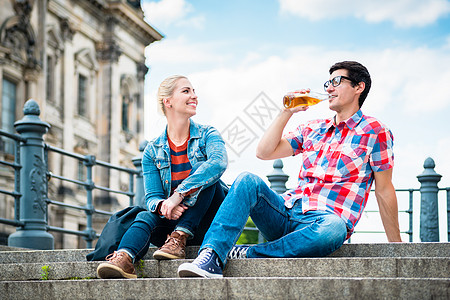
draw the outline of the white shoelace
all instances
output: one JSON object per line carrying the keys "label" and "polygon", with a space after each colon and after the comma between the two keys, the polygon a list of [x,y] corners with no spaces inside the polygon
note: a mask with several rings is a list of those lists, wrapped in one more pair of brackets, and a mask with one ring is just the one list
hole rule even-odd
{"label": "white shoelace", "polygon": [[197,261],[196,264],[201,265],[207,263],[210,259],[212,254],[212,250],[208,249],[204,249],[200,254],[195,260]]}

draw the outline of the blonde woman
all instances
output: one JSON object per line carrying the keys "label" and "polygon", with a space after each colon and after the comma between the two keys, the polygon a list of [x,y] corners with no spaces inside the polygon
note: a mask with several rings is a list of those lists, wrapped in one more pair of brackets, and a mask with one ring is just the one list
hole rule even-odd
{"label": "blonde woman", "polygon": [[199,245],[213,218],[225,196],[220,178],[227,166],[227,156],[224,142],[217,130],[211,126],[201,125],[192,121],[191,117],[195,115],[198,101],[194,88],[186,77],[177,75],[169,77],[162,82],[158,90],[158,102],[167,120],[166,130],[157,138],[148,143],[144,151],[142,162],[147,210],[139,213],[131,226],[124,235],[117,250],[106,257],[107,262],[100,264],[97,270],[99,278],[137,278],[133,263],[141,258],[147,253],[150,243],[161,247],[152,255],[157,259],[184,259],[186,242]]}

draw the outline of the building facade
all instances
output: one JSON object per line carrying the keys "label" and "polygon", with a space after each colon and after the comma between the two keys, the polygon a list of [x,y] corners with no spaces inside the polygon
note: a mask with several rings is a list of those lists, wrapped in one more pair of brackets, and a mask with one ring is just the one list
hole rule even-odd
{"label": "building facade", "polygon": [[[143,122],[144,77],[149,69],[145,64],[144,50],[150,43],[163,39],[162,35],[145,21],[139,1],[123,0],[0,0],[0,93],[1,129],[14,133],[14,122],[23,117],[23,104],[31,98],[37,101],[41,109],[41,119],[52,126],[44,137],[47,144],[75,153],[96,155],[96,159],[134,169],[131,159],[139,153],[139,143],[144,140]],[[85,190],[73,184],[51,180],[48,185],[49,198],[82,206],[86,201]],[[48,165],[51,172],[69,178],[84,180],[84,167],[77,160],[49,152]],[[82,230],[85,225],[84,213],[52,208],[49,214],[49,223],[73,230]],[[115,189],[128,190],[129,178],[109,170],[99,168],[94,174],[94,182],[98,185]],[[103,192],[96,192],[94,199],[95,207],[111,211],[127,204],[128,200]],[[84,246],[83,239],[73,236],[55,234],[55,248],[79,248]],[[14,200],[0,194],[0,217],[14,218]],[[4,160],[13,160],[14,144],[3,138],[0,143],[0,154]],[[0,187],[11,190],[12,174],[1,167],[0,172]],[[1,243],[5,244],[5,238],[15,229],[0,224]],[[100,219],[98,224],[103,224],[105,220]]]}

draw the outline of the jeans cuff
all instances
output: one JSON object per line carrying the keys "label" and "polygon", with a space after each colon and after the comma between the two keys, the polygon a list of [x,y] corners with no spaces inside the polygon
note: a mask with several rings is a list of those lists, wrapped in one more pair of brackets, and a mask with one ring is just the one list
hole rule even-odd
{"label": "jeans cuff", "polygon": [[123,252],[129,255],[132,260],[133,265],[135,261],[135,255],[132,254],[129,250],[125,249],[121,248],[123,249],[118,249],[117,252]]}
{"label": "jeans cuff", "polygon": [[192,239],[194,236],[194,235],[189,229],[182,227],[176,226],[174,230],[175,231],[180,231],[185,233],[188,234],[188,239]]}

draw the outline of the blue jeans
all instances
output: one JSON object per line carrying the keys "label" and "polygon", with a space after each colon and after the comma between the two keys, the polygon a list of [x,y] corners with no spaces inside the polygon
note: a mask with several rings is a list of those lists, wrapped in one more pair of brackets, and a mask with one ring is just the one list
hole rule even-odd
{"label": "blue jeans", "polygon": [[339,248],[345,241],[347,230],[345,223],[340,217],[330,212],[322,211],[310,211],[303,213],[301,207],[301,201],[297,201],[293,208],[289,209],[284,205],[284,199],[278,194],[269,188],[265,182],[257,176],[249,173],[243,173],[235,180],[214,219],[205,237],[200,250],[204,248],[212,248],[217,254],[225,266],[226,256],[241,234],[248,218],[250,216],[257,227],[268,242],[251,246],[247,253],[247,258],[282,257],[319,257],[328,255]]}
{"label": "blue jeans", "polygon": [[219,181],[213,185],[201,191],[194,206],[188,208],[178,220],[169,220],[149,211],[140,212],[130,227],[123,236],[118,248],[120,250],[124,250],[131,255],[134,260],[140,260],[147,252],[150,244],[157,246],[162,246],[170,233],[175,230],[179,230],[187,233],[191,236],[186,245],[200,245],[206,232],[209,227],[225,196],[223,189]]}

